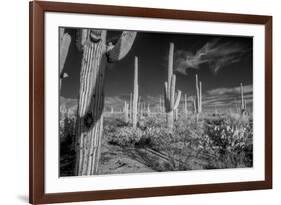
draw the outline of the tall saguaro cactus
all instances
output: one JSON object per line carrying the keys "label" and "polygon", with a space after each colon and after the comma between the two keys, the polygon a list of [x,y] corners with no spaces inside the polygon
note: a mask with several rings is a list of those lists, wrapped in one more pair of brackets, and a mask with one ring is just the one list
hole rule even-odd
{"label": "tall saguaro cactus", "polygon": [[177,108],[180,102],[181,95],[181,91],[179,90],[178,90],[176,98],[175,95],[176,75],[173,74],[173,68],[174,48],[174,44],[172,43],[170,43],[169,53],[168,72],[168,81],[165,82],[164,87],[164,95],[165,107],[167,122],[167,126],[170,131],[172,131],[174,124],[174,112]]}
{"label": "tall saguaro cactus", "polygon": [[193,111],[195,115],[197,112],[196,100],[197,99],[193,98]]}
{"label": "tall saguaro cactus", "polygon": [[201,80],[199,83],[198,79],[198,75],[196,73],[195,79],[196,77],[196,102],[197,112],[198,114],[202,112],[202,85]]}
{"label": "tall saguaro cactus", "polygon": [[244,114],[246,110],[246,99],[244,97],[244,88],[242,83],[240,83],[240,87],[241,101],[241,105],[240,110],[241,108],[241,114]]}
{"label": "tall saguaro cactus", "polygon": [[159,98],[159,111],[160,113],[164,113],[165,112],[164,109],[165,109],[164,106],[164,100],[162,99],[162,95],[160,95]]}
{"label": "tall saguaro cactus", "polygon": [[133,97],[131,92],[130,95],[129,108],[129,120],[131,124],[132,122],[132,116],[133,108],[132,110],[133,104]]}
{"label": "tall saguaro cactus", "polygon": [[138,57],[135,57],[134,68],[134,81],[133,98],[133,106],[132,104],[133,111],[132,118],[133,128],[136,128],[137,124],[138,107],[138,94],[139,90],[138,79]]}
{"label": "tall saguaro cactus", "polygon": [[99,161],[101,140],[103,129],[103,120],[104,96],[104,85],[105,69],[108,62],[114,62],[122,59],[130,50],[136,36],[136,32],[132,32],[124,31],[114,46],[112,43],[107,44],[106,42],[107,30],[83,29],[79,32],[81,32],[80,38],[76,40],[83,50],[83,56],[80,77],[80,86],[79,97],[78,112],[76,141],[76,161],[75,174],[80,176],[83,175],[89,175],[98,174],[98,165]]}
{"label": "tall saguaro cactus", "polygon": [[123,111],[124,113],[124,119],[125,123],[128,123],[129,121],[129,105],[125,100],[124,105]]}
{"label": "tall saguaro cactus", "polygon": [[188,115],[187,102],[187,96],[185,93],[184,98],[184,113],[186,119]]}

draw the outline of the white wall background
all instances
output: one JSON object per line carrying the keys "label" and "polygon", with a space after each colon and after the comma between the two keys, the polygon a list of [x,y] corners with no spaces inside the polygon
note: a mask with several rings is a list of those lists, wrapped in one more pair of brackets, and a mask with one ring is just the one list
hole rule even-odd
{"label": "white wall background", "polygon": [[[0,94],[1,98],[0,103],[0,140],[0,204],[26,204],[28,200],[28,105],[28,15],[28,0],[16,0],[10,1],[6,0],[1,2],[0,23],[1,23],[0,42],[0,50],[1,54],[0,63]],[[274,147],[274,186],[273,190],[224,193],[212,194],[148,198],[93,202],[79,203],[72,204],[88,204],[105,205],[112,204],[116,205],[143,204],[200,204],[217,205],[224,204],[233,205],[249,203],[254,205],[259,204],[276,204],[281,198],[281,167],[280,163],[281,152],[279,148],[281,141],[279,135],[278,122],[281,112],[281,108],[277,106],[281,103],[280,91],[281,81],[278,79],[281,74],[281,32],[281,7],[278,0],[208,0],[130,0],[73,0],[73,2],[81,2],[101,4],[149,7],[223,12],[256,14],[273,15],[273,58],[274,112],[273,122]]]}

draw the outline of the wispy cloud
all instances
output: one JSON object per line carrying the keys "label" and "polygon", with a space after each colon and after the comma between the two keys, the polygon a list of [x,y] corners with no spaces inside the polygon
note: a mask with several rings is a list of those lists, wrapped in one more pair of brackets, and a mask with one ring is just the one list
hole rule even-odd
{"label": "wispy cloud", "polygon": [[[226,88],[221,88],[213,89],[206,92],[210,95],[216,95],[233,94],[239,94],[240,92],[240,86],[236,86],[238,87]],[[247,86],[243,86],[243,88],[244,94],[248,93],[252,93],[253,91],[253,86],[251,85],[245,85]]]}
{"label": "wispy cloud", "polygon": [[202,64],[208,64],[209,68],[215,73],[219,71],[222,68],[226,66],[240,61],[244,53],[247,52],[243,45],[233,42],[223,42],[222,43],[220,39],[216,39],[208,42],[204,45],[194,53],[184,50],[180,50],[176,51],[175,56],[175,71],[187,75],[189,69],[199,69]]}
{"label": "wispy cloud", "polygon": [[[238,105],[240,102],[241,97],[240,94],[240,86],[236,86],[238,87],[226,88],[218,88],[207,91],[203,97],[203,105],[208,106],[206,107],[221,106],[231,106]],[[243,87],[244,89],[244,99],[246,99],[247,103],[252,103],[253,99],[253,89],[252,85],[247,85]]]}
{"label": "wispy cloud", "polygon": [[121,97],[117,96],[113,96],[111,97],[105,97],[105,105],[112,106],[121,105],[121,104],[123,105],[124,103],[124,101]]}

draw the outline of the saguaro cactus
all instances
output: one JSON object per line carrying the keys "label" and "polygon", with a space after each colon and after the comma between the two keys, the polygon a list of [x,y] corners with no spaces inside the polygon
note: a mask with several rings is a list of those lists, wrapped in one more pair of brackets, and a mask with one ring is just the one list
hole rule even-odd
{"label": "saguaro cactus", "polygon": [[124,105],[123,111],[124,113],[124,119],[125,123],[128,123],[129,121],[129,105],[125,100]]}
{"label": "saguaro cactus", "polygon": [[140,102],[140,110],[139,115],[140,113],[140,119],[143,119],[145,110],[145,103],[144,102]]}
{"label": "saguaro cactus", "polygon": [[147,116],[149,117],[151,112],[150,109],[150,104],[148,104],[147,107]]}
{"label": "saguaro cactus", "polygon": [[241,101],[241,109],[240,107],[241,111],[241,114],[244,114],[246,111],[246,99],[244,97],[244,88],[242,83],[240,83],[240,87]]}
{"label": "saguaro cactus", "polygon": [[134,68],[134,82],[133,99],[133,114],[132,118],[133,128],[136,128],[137,124],[138,105],[138,94],[139,90],[138,79],[138,57],[135,57]]}
{"label": "saguaro cactus", "polygon": [[132,93],[130,93],[130,97],[129,108],[129,119],[130,123],[132,123],[132,119],[133,105],[133,98]]}
{"label": "saguaro cactus", "polygon": [[164,95],[165,107],[167,122],[167,127],[168,127],[170,131],[172,131],[174,123],[174,112],[177,108],[179,104],[181,96],[181,92],[182,91],[178,90],[177,95],[177,97],[175,97],[175,91],[176,79],[176,75],[173,74],[173,66],[174,48],[174,44],[172,43],[170,43],[169,53],[168,72],[168,81],[165,82],[164,87]]}
{"label": "saguaro cactus", "polygon": [[160,94],[159,101],[159,112],[162,113],[163,111],[163,107],[162,105],[163,101],[162,103],[162,98]]}
{"label": "saguaro cactus", "polygon": [[175,111],[175,121],[179,120],[178,119],[178,108],[176,108]]}
{"label": "saguaro cactus", "polygon": [[198,79],[198,75],[196,73],[195,79],[196,77],[196,100],[197,112],[198,114],[202,112],[202,85],[201,80],[199,83]]}
{"label": "saguaro cactus", "polygon": [[83,56],[80,77],[80,85],[78,109],[76,144],[76,160],[75,175],[90,175],[98,173],[98,165],[99,161],[101,140],[103,129],[103,120],[104,96],[104,81],[106,64],[109,62],[114,62],[122,59],[130,50],[136,36],[136,32],[131,32],[123,31],[115,46],[111,43],[107,44],[106,42],[107,30],[83,29],[81,31],[80,39],[76,41],[80,43],[83,50]]}
{"label": "saguaro cactus", "polygon": [[195,115],[197,112],[196,104],[196,100],[197,99],[193,98],[193,110]]}
{"label": "saguaro cactus", "polygon": [[187,102],[187,96],[185,93],[184,98],[184,113],[186,119],[188,115]]}

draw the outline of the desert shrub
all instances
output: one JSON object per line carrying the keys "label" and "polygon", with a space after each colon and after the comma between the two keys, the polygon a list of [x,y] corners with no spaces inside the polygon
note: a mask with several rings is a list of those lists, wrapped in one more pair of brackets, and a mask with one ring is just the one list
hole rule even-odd
{"label": "desert shrub", "polygon": [[152,162],[154,167],[159,171],[184,170],[188,170],[193,169],[193,165],[189,164],[189,159],[194,156],[195,156],[200,146],[200,138],[203,133],[202,124],[200,123],[195,123],[189,120],[190,121],[180,121],[176,122],[173,132],[170,132],[163,124],[158,126],[148,127],[143,131],[143,134],[138,145],[152,148],[154,150],[165,154],[168,161],[167,163],[162,164],[156,161]]}
{"label": "desert shrub", "polygon": [[122,123],[118,120],[108,119],[104,125],[104,135],[106,142],[123,147],[140,148],[149,148],[161,154],[164,158],[158,160],[152,157],[148,159],[147,153],[144,157],[150,167],[157,171],[185,170],[204,169],[228,168],[239,167],[251,167],[253,158],[252,154],[253,152],[252,139],[253,135],[252,130],[252,120],[249,118],[239,118],[230,115],[210,116],[202,116],[198,118],[195,116],[189,116],[187,119],[183,118],[175,122],[173,133],[166,128],[166,120],[164,115],[153,115],[140,120],[136,129]]}
{"label": "desert shrub", "polygon": [[252,125],[251,121],[242,119],[234,119],[230,117],[226,118],[220,119],[206,122],[206,127],[205,131],[206,135],[205,137],[208,141],[208,149],[213,151],[217,158],[210,161],[209,168],[222,168],[245,167],[252,167],[252,150],[253,152],[252,139],[253,135],[252,130]]}
{"label": "desert shrub", "polygon": [[131,127],[121,127],[117,129],[115,128],[114,128],[111,130],[107,130],[106,136],[109,143],[121,146],[134,146],[140,139],[142,135],[142,130],[138,129],[135,129]]}
{"label": "desert shrub", "polygon": [[63,122],[64,123],[60,123],[60,129],[59,127],[60,133],[60,176],[68,176],[73,175],[74,166],[75,162],[75,147],[74,143],[75,135],[75,125],[76,121],[75,118],[64,117]]}

